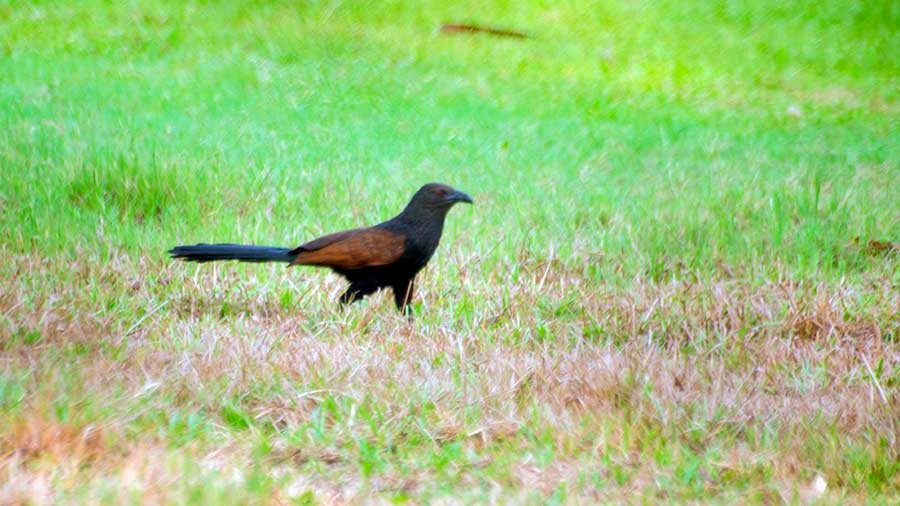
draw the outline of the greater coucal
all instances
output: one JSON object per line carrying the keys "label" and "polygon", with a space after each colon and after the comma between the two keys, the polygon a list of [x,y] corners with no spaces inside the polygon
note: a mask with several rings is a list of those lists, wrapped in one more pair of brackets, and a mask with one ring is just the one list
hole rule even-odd
{"label": "greater coucal", "polygon": [[392,288],[397,309],[404,311],[412,298],[415,275],[426,265],[438,246],[447,212],[457,202],[473,203],[470,196],[447,185],[430,182],[416,192],[404,210],[394,218],[374,226],[335,233],[312,240],[293,249],[286,248],[231,244],[204,244],[177,246],[167,252],[174,258],[195,262],[205,262],[221,260],[236,260],[246,262],[284,262],[290,265],[307,265],[327,267],[346,278],[351,284],[340,298],[341,305],[354,302],[380,289],[388,287]]}

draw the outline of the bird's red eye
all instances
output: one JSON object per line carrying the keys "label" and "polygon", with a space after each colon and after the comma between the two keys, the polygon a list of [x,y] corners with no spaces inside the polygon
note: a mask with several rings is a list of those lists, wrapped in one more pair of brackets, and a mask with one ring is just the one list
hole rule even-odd
{"label": "bird's red eye", "polygon": [[442,197],[446,196],[447,193],[446,190],[442,189],[437,189],[436,192],[437,196]]}

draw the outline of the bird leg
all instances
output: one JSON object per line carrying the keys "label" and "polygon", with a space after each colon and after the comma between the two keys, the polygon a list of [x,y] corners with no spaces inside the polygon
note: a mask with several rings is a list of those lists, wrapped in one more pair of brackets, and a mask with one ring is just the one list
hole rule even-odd
{"label": "bird leg", "polygon": [[374,292],[377,288],[367,285],[363,285],[352,283],[341,296],[339,300],[339,305],[342,307],[353,303],[364,298]]}
{"label": "bird leg", "polygon": [[395,303],[398,309],[405,314],[409,314],[411,311],[409,304],[413,298],[414,292],[414,279],[410,279],[406,281],[392,285]]}

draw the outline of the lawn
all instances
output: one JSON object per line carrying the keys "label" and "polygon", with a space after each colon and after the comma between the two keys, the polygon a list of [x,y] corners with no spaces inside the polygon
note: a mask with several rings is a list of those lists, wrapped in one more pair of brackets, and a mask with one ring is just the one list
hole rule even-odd
{"label": "lawn", "polygon": [[[0,504],[683,503],[742,504],[898,504],[900,498],[900,4],[892,0],[583,2],[98,1],[32,2],[0,0],[0,342]],[[164,251],[178,243],[235,242],[293,247],[321,234],[382,221],[399,212],[419,185],[442,181],[471,193],[476,204],[452,209],[438,253],[421,276],[413,320],[398,315],[388,294],[340,310],[335,303],[345,283],[329,271],[258,264],[186,264],[169,261]],[[519,30],[529,38],[440,33],[442,23],[470,23]]]}

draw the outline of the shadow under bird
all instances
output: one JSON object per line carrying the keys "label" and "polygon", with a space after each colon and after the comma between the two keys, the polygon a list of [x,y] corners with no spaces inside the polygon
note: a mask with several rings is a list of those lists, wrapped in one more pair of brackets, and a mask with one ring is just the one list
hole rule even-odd
{"label": "shadow under bird", "polygon": [[352,303],[378,290],[391,287],[398,310],[405,311],[413,297],[415,276],[428,262],[437,248],[442,234],[445,217],[452,206],[459,202],[473,203],[470,196],[445,184],[429,183],[419,189],[402,212],[394,218],[374,226],[343,231],[317,238],[292,249],[288,248],[232,244],[201,244],[177,246],[167,252],[174,258],[192,262],[206,262],[224,260],[235,260],[243,262],[282,262],[290,265],[306,265],[330,268],[348,280],[350,285],[340,298],[341,306]]}

